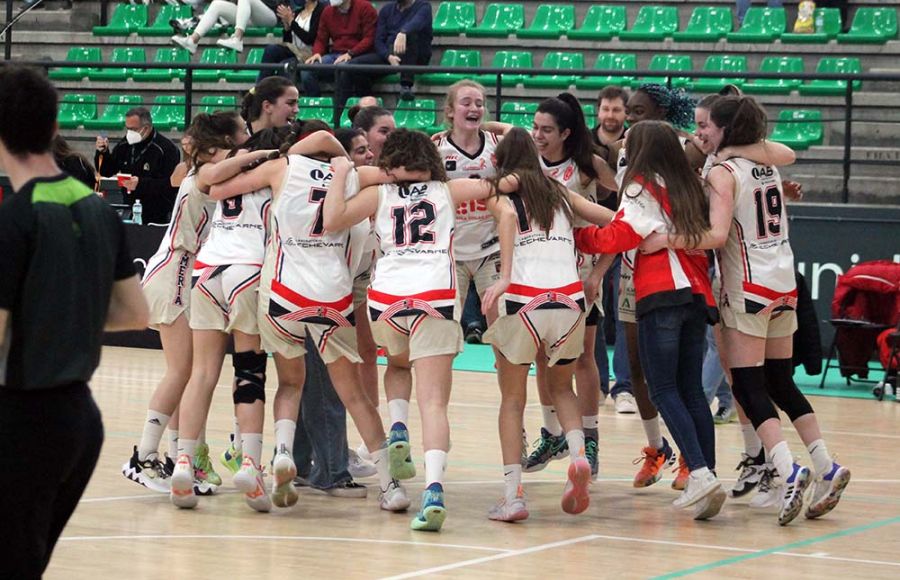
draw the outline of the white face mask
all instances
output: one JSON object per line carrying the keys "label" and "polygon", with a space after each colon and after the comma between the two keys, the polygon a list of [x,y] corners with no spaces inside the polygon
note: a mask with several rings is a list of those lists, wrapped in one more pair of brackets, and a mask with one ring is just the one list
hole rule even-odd
{"label": "white face mask", "polygon": [[129,145],[134,145],[142,141],[144,139],[139,132],[131,130],[127,130],[125,138]]}
{"label": "white face mask", "polygon": [[344,0],[330,0],[330,2],[331,6],[336,7],[340,7],[344,2]]}

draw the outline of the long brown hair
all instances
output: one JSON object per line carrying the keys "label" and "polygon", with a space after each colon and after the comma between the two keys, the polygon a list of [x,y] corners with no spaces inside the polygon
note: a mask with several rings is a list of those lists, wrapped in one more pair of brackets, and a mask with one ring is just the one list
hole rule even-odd
{"label": "long brown hair", "polygon": [[232,149],[234,145],[233,137],[242,129],[242,120],[235,111],[218,111],[211,114],[200,113],[195,116],[187,132],[192,141],[191,166],[197,171],[206,161],[204,157],[214,154],[215,150],[222,149]]}
{"label": "long brown hair", "polygon": [[593,165],[593,155],[600,152],[594,145],[590,130],[587,126],[579,101],[574,95],[564,92],[555,97],[547,98],[538,105],[537,112],[552,115],[561,133],[567,129],[571,132],[563,143],[563,150],[565,157],[573,159],[581,174],[591,179],[597,179],[598,175]]}
{"label": "long brown hair", "polygon": [[[622,183],[621,195],[631,195],[626,192],[629,185],[639,179],[644,183],[654,183],[658,177],[665,183],[671,212],[663,215],[673,226],[674,232],[685,237],[690,247],[696,247],[704,233],[709,230],[709,202],[700,179],[692,169],[674,128],[666,122],[646,120],[636,124],[629,129],[626,139],[626,148],[629,152],[629,164]],[[641,193],[646,191],[664,205],[654,192],[643,186]]]}
{"label": "long brown hair", "polygon": [[717,127],[723,129],[723,137],[718,149],[727,147],[753,144],[765,139],[767,128],[767,119],[766,112],[756,100],[748,96],[725,96],[715,101],[710,108],[710,118]]}
{"label": "long brown hair", "polygon": [[496,150],[497,175],[491,180],[496,192],[500,179],[515,173],[518,180],[517,194],[523,201],[530,220],[547,233],[551,229],[556,211],[562,209],[569,222],[573,222],[573,213],[568,201],[568,192],[560,183],[544,174],[540,164],[538,152],[533,140],[527,131],[521,128],[513,128],[501,140]]}
{"label": "long brown hair", "polygon": [[384,143],[381,155],[378,160],[378,167],[387,170],[403,167],[410,171],[430,171],[432,180],[446,182],[447,174],[441,157],[435,145],[425,133],[404,129],[398,129],[390,133]]}

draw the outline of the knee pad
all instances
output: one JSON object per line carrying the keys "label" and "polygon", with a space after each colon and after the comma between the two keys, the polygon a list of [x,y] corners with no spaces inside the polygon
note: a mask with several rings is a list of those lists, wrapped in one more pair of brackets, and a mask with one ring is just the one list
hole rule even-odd
{"label": "knee pad", "polygon": [[762,366],[757,367],[750,367],[732,368],[732,390],[734,396],[755,428],[759,427],[765,421],[773,418],[778,419],[777,411],[769,396],[766,384],[766,369]]}
{"label": "knee pad", "polygon": [[791,359],[765,359],[765,371],[767,392],[776,405],[786,413],[792,422],[804,415],[814,412],[806,397],[800,392],[793,380],[793,364]]}
{"label": "knee pad", "polygon": [[248,351],[233,354],[232,359],[235,376],[235,389],[233,395],[233,404],[252,404],[257,401],[265,402],[265,389],[267,354]]}

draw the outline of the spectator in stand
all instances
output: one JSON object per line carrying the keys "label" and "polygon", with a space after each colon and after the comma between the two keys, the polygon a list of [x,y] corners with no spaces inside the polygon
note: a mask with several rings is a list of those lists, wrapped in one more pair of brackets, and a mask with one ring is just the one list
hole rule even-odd
{"label": "spectator in stand", "polygon": [[135,107],[126,112],[125,121],[126,134],[110,152],[108,139],[103,136],[97,136],[94,164],[100,174],[107,177],[128,173],[131,177],[124,181],[122,190],[124,202],[131,206],[137,198],[142,202],[144,223],[168,224],[178,189],[171,186],[170,178],[180,159],[180,153],[174,144],[154,128],[149,110],[143,107]]}
{"label": "spectator in stand", "polygon": [[[301,9],[293,10],[286,4],[279,4],[276,11],[284,30],[281,44],[269,44],[265,47],[262,63],[290,63],[305,62],[312,54],[312,47],[316,39],[320,18],[325,6],[317,0],[306,0]],[[257,82],[267,77],[282,73],[274,71],[261,70]]]}
{"label": "spectator in stand", "polygon": [[[428,65],[432,55],[431,48],[433,37],[431,4],[426,0],[397,0],[385,4],[380,10],[375,38],[375,52],[352,60],[349,64]],[[386,75],[378,73],[356,73],[352,75],[354,95],[371,95],[373,80]],[[400,81],[401,86],[400,99],[405,100],[413,100],[414,74],[403,72]]]}
{"label": "spectator in stand", "polygon": [[[330,0],[330,6],[326,7],[321,16],[312,55],[306,60],[306,64],[339,64],[351,62],[373,50],[377,17],[377,12],[369,0]],[[307,70],[300,73],[304,96],[317,97],[321,95],[319,80],[335,77],[335,104],[337,109],[342,110],[345,102],[351,95],[351,88],[349,75]]]}
{"label": "spectator in stand", "polygon": [[71,148],[66,140],[62,136],[57,135],[51,144],[51,151],[57,165],[65,172],[86,185],[93,190],[97,184],[96,172],[88,159]]}
{"label": "spectator in stand", "polygon": [[192,54],[196,52],[200,39],[216,25],[220,19],[235,27],[234,35],[227,39],[219,39],[216,43],[220,46],[240,52],[243,50],[243,36],[248,26],[273,27],[277,25],[278,21],[276,14],[277,0],[238,0],[234,3],[224,0],[213,0],[203,15],[192,34],[184,36],[176,35],[171,38],[172,41],[186,49]]}

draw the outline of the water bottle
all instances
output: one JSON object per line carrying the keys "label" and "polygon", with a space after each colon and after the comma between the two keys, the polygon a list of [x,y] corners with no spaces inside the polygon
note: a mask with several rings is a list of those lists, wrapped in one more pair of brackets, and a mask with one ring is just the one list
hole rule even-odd
{"label": "water bottle", "polygon": [[824,18],[823,14],[818,10],[815,19],[815,28],[814,32],[819,33],[824,32]]}
{"label": "water bottle", "polygon": [[132,223],[139,225],[142,225],[142,205],[139,199],[135,199],[132,209]]}

